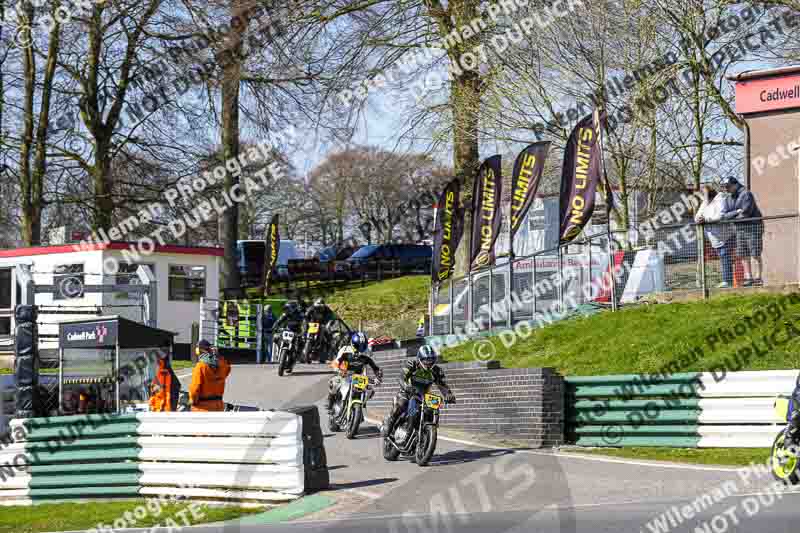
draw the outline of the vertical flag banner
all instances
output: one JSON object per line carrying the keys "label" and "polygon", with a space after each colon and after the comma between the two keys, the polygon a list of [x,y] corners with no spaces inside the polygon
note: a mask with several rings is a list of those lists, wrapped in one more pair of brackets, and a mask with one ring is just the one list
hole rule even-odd
{"label": "vertical flag banner", "polygon": [[265,254],[264,263],[263,286],[265,295],[269,294],[269,287],[272,277],[273,272],[277,265],[278,261],[280,245],[280,240],[278,224],[279,219],[278,214],[274,214],[267,230],[265,237]]}
{"label": "vertical flag banner", "polygon": [[432,281],[439,284],[450,278],[454,270],[455,264],[455,253],[462,236],[463,224],[463,212],[459,208],[460,185],[457,178],[449,182],[442,192],[437,202],[436,219],[435,218],[432,269]]}
{"label": "vertical flag banner", "polygon": [[513,239],[535,198],[544,168],[544,166],[551,142],[545,141],[532,144],[522,150],[515,161],[511,181],[510,237],[513,251]]}
{"label": "vertical flag banner", "polygon": [[580,234],[592,215],[595,204],[596,190],[601,177],[602,152],[599,141],[602,125],[605,120],[605,113],[595,113],[586,116],[576,125],[570,136],[565,149],[560,194],[560,243],[567,243],[573,240]]}
{"label": "vertical flag banner", "polygon": [[477,269],[491,264],[495,261],[494,246],[500,231],[502,220],[499,199],[502,191],[501,156],[495,155],[485,160],[479,169],[478,176],[473,187],[472,223],[470,270]]}

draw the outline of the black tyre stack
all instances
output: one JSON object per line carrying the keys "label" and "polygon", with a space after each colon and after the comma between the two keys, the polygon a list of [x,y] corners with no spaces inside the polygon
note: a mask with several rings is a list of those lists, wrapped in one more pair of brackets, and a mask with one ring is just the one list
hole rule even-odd
{"label": "black tyre stack", "polygon": [[309,493],[329,489],[330,481],[320,416],[317,407],[313,405],[288,408],[282,410],[296,414],[302,418],[303,430],[303,455],[305,475],[305,491]]}
{"label": "black tyre stack", "polygon": [[38,344],[37,311],[35,306],[23,305],[18,305],[15,310],[15,356],[14,373],[16,392],[16,418],[31,418],[37,416],[41,413],[41,404],[39,394],[39,359]]}

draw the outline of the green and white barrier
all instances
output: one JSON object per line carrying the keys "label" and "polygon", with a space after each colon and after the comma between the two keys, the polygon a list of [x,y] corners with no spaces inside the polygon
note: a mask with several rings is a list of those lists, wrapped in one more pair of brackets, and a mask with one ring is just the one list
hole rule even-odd
{"label": "green and white barrier", "polygon": [[567,392],[566,405],[566,425],[567,441],[582,446],[616,447],[635,446],[707,447],[738,447],[743,448],[770,447],[776,433],[785,422],[785,418],[776,414],[774,407],[776,398],[791,395],[798,375],[796,370],[686,373],[661,376],[618,375],[565,378]]}
{"label": "green and white barrier", "polygon": [[193,413],[145,413],[122,415],[90,415],[19,420],[12,420],[10,426],[12,442],[7,440],[0,445],[0,503],[11,505],[68,499],[154,496],[161,494],[240,501],[285,501],[300,497],[304,492],[302,417],[291,413],[261,411],[257,412]]}

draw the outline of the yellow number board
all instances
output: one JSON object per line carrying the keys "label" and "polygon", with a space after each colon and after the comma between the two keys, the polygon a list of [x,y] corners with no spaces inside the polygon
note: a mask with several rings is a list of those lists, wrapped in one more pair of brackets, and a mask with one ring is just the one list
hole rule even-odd
{"label": "yellow number board", "polygon": [[441,404],[442,399],[440,396],[432,394],[426,394],[425,399],[426,405],[432,409],[438,410]]}
{"label": "yellow number board", "polygon": [[368,377],[361,375],[353,375],[352,381],[353,385],[356,389],[363,390],[367,388],[369,380]]}
{"label": "yellow number board", "polygon": [[313,323],[309,323],[308,332],[310,334],[318,333],[319,329],[319,323],[315,323],[311,322]]}

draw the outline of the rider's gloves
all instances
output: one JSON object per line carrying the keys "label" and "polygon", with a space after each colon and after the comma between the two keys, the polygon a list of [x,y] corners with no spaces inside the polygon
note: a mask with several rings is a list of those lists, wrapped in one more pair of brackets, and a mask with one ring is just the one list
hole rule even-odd
{"label": "rider's gloves", "polygon": [[456,399],[455,395],[451,392],[450,391],[447,395],[446,400],[447,403],[454,404],[456,403]]}

